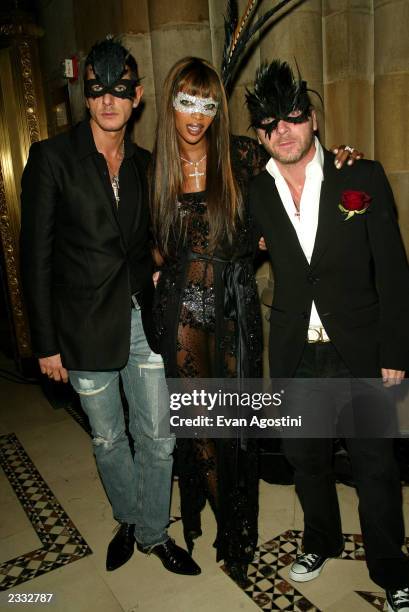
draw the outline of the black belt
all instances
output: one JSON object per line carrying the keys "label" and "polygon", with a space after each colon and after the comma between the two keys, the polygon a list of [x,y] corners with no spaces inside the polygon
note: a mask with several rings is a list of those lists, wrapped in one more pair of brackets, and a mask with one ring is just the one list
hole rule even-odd
{"label": "black belt", "polygon": [[[240,386],[240,379],[248,377],[248,370],[247,366],[249,359],[248,354],[249,340],[246,319],[246,314],[245,305],[246,301],[245,288],[250,281],[250,277],[253,273],[251,267],[252,261],[250,258],[232,259],[217,257],[189,251],[187,255],[188,261],[197,260],[204,260],[210,263],[225,264],[222,273],[224,298],[223,299],[223,313],[225,318],[229,319],[233,319],[235,323],[237,350],[237,380],[239,388]],[[240,446],[242,450],[246,450],[247,446],[247,441],[243,433],[242,428],[237,433],[237,438],[240,439]],[[220,343],[216,343],[216,347],[220,347]]]}
{"label": "black belt", "polygon": [[223,258],[189,251],[187,257],[189,261],[196,260],[204,260],[210,263],[221,263],[225,264],[222,274],[224,285],[224,316],[229,319],[236,320],[237,340],[237,347],[238,377],[246,377],[246,356],[248,344],[245,303],[245,287],[249,281],[249,268],[252,260],[250,258],[232,259]]}
{"label": "black belt", "polygon": [[224,258],[219,257],[197,252],[192,251],[188,251],[187,256],[188,261],[193,260],[203,260],[211,262],[223,263],[227,263],[235,261],[235,260]]}

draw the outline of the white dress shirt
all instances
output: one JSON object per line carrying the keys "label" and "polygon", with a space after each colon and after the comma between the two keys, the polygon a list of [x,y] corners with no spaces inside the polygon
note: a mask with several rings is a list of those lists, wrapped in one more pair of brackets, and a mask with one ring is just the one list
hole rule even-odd
{"label": "white dress shirt", "polygon": [[[323,178],[323,172],[324,156],[322,147],[319,141],[315,136],[315,156],[307,165],[305,171],[305,182],[300,201],[299,214],[294,203],[288,184],[282,175],[274,159],[271,157],[265,168],[274,179],[281,201],[296,232],[301,247],[308,262],[310,263],[314,247],[318,223],[320,195]],[[309,324],[309,329],[318,329],[323,327],[314,302],[313,301]],[[323,329],[323,338],[328,340],[328,336]]]}

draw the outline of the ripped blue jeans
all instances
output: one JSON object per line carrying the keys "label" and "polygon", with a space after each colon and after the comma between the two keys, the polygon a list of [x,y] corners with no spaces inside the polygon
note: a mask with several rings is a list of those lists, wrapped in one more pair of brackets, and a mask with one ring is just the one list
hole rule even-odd
{"label": "ripped blue jeans", "polygon": [[[158,438],[159,421],[168,416],[160,413],[163,402],[159,401],[159,387],[166,384],[161,356],[152,352],[147,342],[142,325],[140,310],[132,309],[130,352],[127,364],[119,371],[95,372],[69,370],[70,383],[80,396],[81,404],[89,419],[92,431],[94,451],[99,472],[116,520],[135,525],[135,538],[144,548],[166,541],[169,518],[170,496],[174,438]],[[129,429],[134,441],[135,454],[133,459],[125,429],[125,423],[119,388],[120,375],[129,406]]]}

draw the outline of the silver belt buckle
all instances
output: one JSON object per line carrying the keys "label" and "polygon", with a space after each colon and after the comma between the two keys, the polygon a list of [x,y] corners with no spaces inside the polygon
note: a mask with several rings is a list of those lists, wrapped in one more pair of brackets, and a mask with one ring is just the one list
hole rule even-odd
{"label": "silver belt buckle", "polygon": [[318,328],[308,328],[307,337],[307,343],[325,343],[330,342],[330,338],[324,337],[324,330],[323,326]]}

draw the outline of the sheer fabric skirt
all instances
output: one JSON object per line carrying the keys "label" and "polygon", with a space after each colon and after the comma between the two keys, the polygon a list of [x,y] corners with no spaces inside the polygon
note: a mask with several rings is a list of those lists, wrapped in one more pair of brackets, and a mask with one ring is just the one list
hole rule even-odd
{"label": "sheer fabric skirt", "polygon": [[[247,563],[252,560],[257,542],[258,492],[257,446],[255,440],[247,440],[244,451],[239,439],[178,439],[176,443],[182,518],[185,538],[188,548],[192,552],[194,539],[201,535],[201,511],[208,500],[217,520],[217,536],[214,544],[217,550],[217,560],[223,559],[228,563]],[[166,294],[166,304],[162,301],[161,315],[164,319],[164,329],[162,345],[167,377],[190,378],[235,377],[237,373],[237,338],[236,321],[224,317],[222,267],[208,261],[196,260],[186,263],[181,286],[170,277],[161,278],[158,295],[161,303],[161,295]],[[253,321],[257,320],[253,313],[249,313]],[[253,296],[258,309],[257,294]]]}

